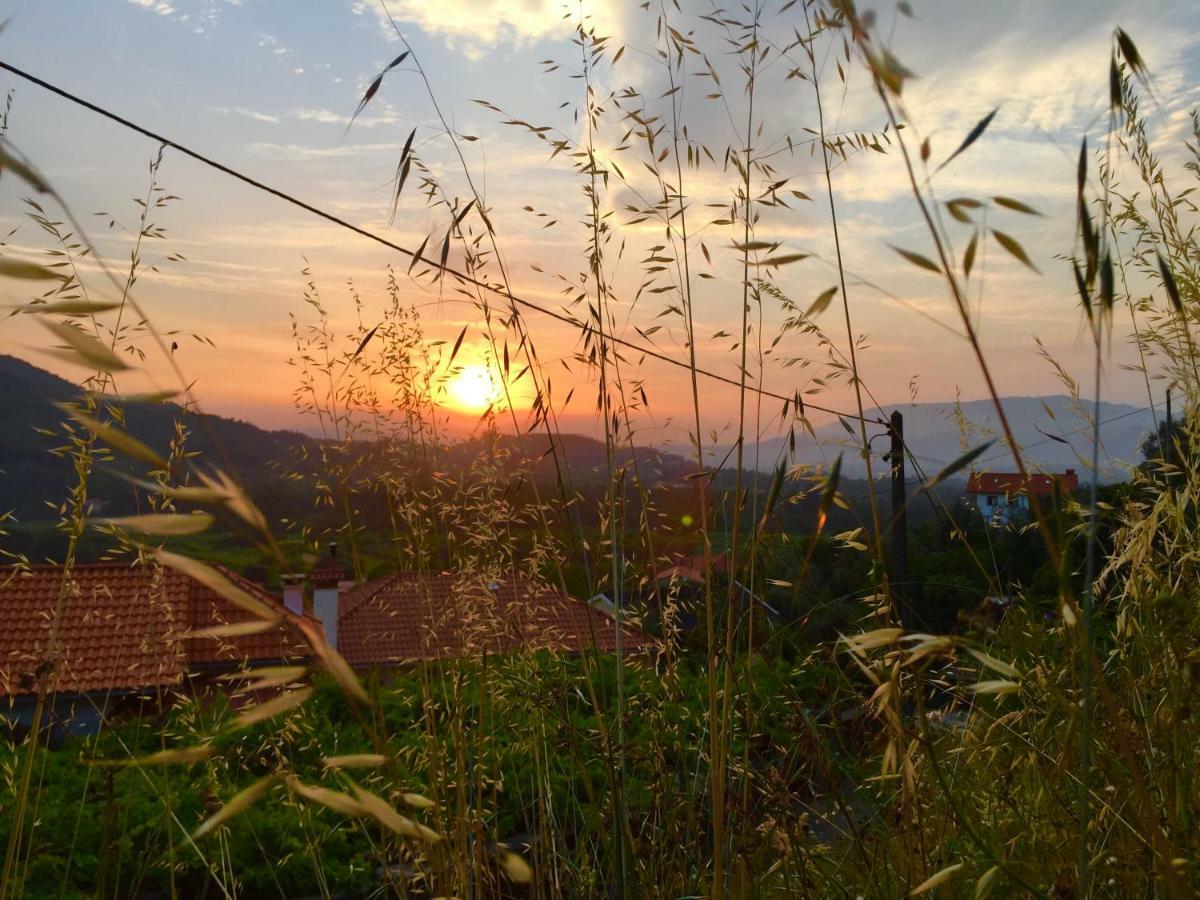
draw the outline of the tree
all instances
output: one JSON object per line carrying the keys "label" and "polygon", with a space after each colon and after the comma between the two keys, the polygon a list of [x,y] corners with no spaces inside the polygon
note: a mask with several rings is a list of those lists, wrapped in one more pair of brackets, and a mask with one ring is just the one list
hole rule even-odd
{"label": "tree", "polygon": [[1160,420],[1157,428],[1144,439],[1139,449],[1143,459],[1142,468],[1145,469],[1155,463],[1166,462],[1178,465],[1192,457],[1192,424],[1186,419]]}

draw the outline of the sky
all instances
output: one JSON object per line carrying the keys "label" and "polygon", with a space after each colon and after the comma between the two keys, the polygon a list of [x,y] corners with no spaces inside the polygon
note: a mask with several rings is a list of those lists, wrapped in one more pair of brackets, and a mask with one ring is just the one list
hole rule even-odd
{"label": "sky", "polygon": [[[578,47],[572,41],[581,6],[550,0],[399,0],[297,4],[280,0],[29,0],[8,5],[1,59],[410,249],[447,226],[445,209],[430,209],[410,183],[392,219],[391,184],[406,138],[451,196],[466,196],[470,187],[429,94],[457,134],[472,181],[485,200],[513,288],[522,297],[561,310],[564,283],[587,269],[586,181],[534,134],[504,121],[525,120],[573,142],[583,139]],[[1062,255],[1071,253],[1076,159],[1081,138],[1103,144],[1110,37],[1118,24],[1132,34],[1153,74],[1157,106],[1149,106],[1149,132],[1179,190],[1187,184],[1179,163],[1190,110],[1200,101],[1200,11],[1190,3],[1155,0],[996,3],[979,0],[913,0],[911,18],[877,6],[879,26],[912,77],[903,93],[912,132],[930,140],[932,161],[945,158],[984,114],[999,110],[982,138],[931,181],[938,198],[1012,196],[1044,213],[1037,217],[993,208],[988,223],[1023,243],[1040,275],[986,241],[972,285],[982,341],[1003,395],[1061,394],[1062,384],[1034,338],[1090,391],[1091,347]],[[381,314],[389,263],[398,267],[404,302],[419,305],[426,339],[449,342],[467,327],[459,364],[486,364],[488,352],[479,311],[446,287],[406,278],[407,259],[168,150],[158,171],[158,182],[178,199],[153,214],[164,235],[147,243],[136,293],[159,329],[180,331],[176,358],[208,410],[272,427],[310,427],[291,406],[296,377],[290,315],[312,321],[303,293],[311,279],[340,333]],[[900,259],[889,244],[933,255],[898,154],[854,153],[831,172],[863,384],[882,406],[983,396],[983,385],[941,280]],[[672,104],[715,161],[685,175],[695,242],[712,254],[694,294],[699,365],[736,380],[741,309],[741,272],[731,228],[709,224],[729,202],[738,177],[721,166],[726,147],[742,147],[749,108],[725,29],[712,21],[713,3],[688,0],[670,21],[713,59],[728,101],[708,100],[713,81],[693,75],[671,97],[660,58],[657,4],[585,2],[589,22],[622,57],[593,73],[599,96],[637,86],[651,113],[670,119]],[[118,268],[126,263],[156,144],[2,71],[0,91],[13,91],[6,137],[41,170],[89,229],[95,248]],[[811,81],[785,77],[791,65],[776,54],[759,75],[753,100],[754,142],[787,186],[812,198],[762,212],[755,237],[811,257],[771,273],[778,289],[802,309],[838,280],[825,177],[810,139],[818,121]],[[614,232],[608,261],[618,335],[682,360],[686,354],[670,294],[639,293],[643,265],[664,232],[625,210],[654,188],[639,150],[615,151],[629,125],[608,102],[596,140],[627,177],[611,180],[601,202]],[[564,430],[596,433],[595,374],[572,358],[582,349],[576,329],[529,311],[524,321],[561,399],[572,385],[578,391],[561,416]],[[854,391],[827,378],[825,347],[794,330],[781,337],[764,364],[763,386],[839,410],[854,409]],[[623,375],[648,393],[635,426],[646,443],[684,442],[691,406],[687,373],[629,351]],[[879,132],[886,119],[859,63],[841,58],[837,39],[819,58],[827,131]],[[9,255],[37,258],[53,245],[26,215],[24,186],[5,177],[0,180],[0,219]],[[1105,362],[1104,399],[1146,404],[1145,381],[1127,369],[1137,356],[1118,329]],[[14,317],[0,329],[0,348],[73,378],[80,374],[38,350],[41,339],[29,317]],[[706,379],[701,396],[706,437],[727,435],[738,414],[737,390]],[[412,48],[350,128],[350,117],[369,83],[401,50],[397,27]],[[773,3],[763,18],[766,39],[785,43],[802,14]],[[839,297],[818,319],[842,352],[848,341]],[[786,317],[777,300],[766,298],[760,315],[767,345]],[[161,385],[171,381],[164,362],[151,354],[139,379]],[[770,400],[757,427],[767,437],[778,429],[779,402]],[[26,283],[3,283],[4,303],[28,301]],[[445,405],[467,406],[484,388],[461,387]],[[951,230],[961,249],[968,232]]]}

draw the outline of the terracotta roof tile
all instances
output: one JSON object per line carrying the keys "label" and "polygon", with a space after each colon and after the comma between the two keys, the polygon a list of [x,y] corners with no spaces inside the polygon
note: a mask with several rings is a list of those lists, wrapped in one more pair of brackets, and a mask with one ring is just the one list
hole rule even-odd
{"label": "terracotta roof tile", "polygon": [[[698,553],[688,554],[677,552],[668,555],[667,561],[669,565],[678,567],[682,570],[687,570],[703,572],[705,568],[706,558],[704,553]],[[712,572],[719,574],[728,574],[731,560],[729,551],[712,553],[711,562]]]}
{"label": "terracotta roof tile", "polygon": [[[186,639],[188,661],[191,667],[208,664],[232,664],[247,660],[282,660],[307,655],[307,648],[292,638],[286,629],[280,628],[255,634],[220,640],[190,637]],[[253,615],[231,604],[204,586],[188,579],[190,587],[189,604],[189,629],[197,630],[223,624],[233,624],[254,620]],[[260,585],[223,568],[218,567],[234,583],[278,611],[281,617],[287,618],[296,616],[279,599]]]}
{"label": "terracotta roof tile", "polygon": [[[194,666],[232,666],[244,660],[274,660],[297,655],[300,650],[282,629],[224,640],[188,637],[188,630],[243,621],[252,617],[200,584],[174,570],[117,563],[77,565],[67,585],[57,622],[57,664],[50,690],[66,693],[133,690],[177,685]],[[37,566],[25,572],[12,568],[0,574],[0,695],[33,693],[49,663],[50,639],[62,584],[62,568],[55,566]],[[226,576],[288,616],[283,604],[262,588],[226,571]]]}
{"label": "terracotta roof tile", "polygon": [[[443,659],[483,653],[501,654],[523,649],[545,649],[573,653],[595,646],[606,653],[615,650],[617,627],[612,618],[553,588],[523,577],[510,578],[491,586],[475,578],[448,573],[428,574],[404,573],[374,581],[347,592],[342,598],[338,630],[338,649],[352,666],[385,665],[418,660]],[[646,648],[650,641],[639,629],[624,626],[622,648],[633,652]]]}
{"label": "terracotta roof tile", "polygon": [[1060,490],[1066,493],[1071,493],[1078,489],[1078,477],[1073,469],[1069,469],[1063,474],[1031,474],[1024,481],[1020,474],[995,472],[979,473],[971,473],[965,491],[970,494],[1002,494],[1031,493],[1039,495],[1052,495],[1056,481]]}
{"label": "terracotta roof tile", "polygon": [[671,565],[656,572],[654,581],[659,582],[675,580],[703,584],[705,580],[703,562],[700,567],[692,567],[682,564]]}

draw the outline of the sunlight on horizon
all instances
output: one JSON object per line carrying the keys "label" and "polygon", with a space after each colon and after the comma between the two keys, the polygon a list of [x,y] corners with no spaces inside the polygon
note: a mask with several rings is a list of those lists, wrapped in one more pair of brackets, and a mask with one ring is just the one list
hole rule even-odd
{"label": "sunlight on horizon", "polygon": [[470,363],[452,368],[437,398],[438,405],[454,412],[472,414],[483,414],[489,410],[498,411],[506,408],[510,404],[516,409],[528,408],[527,399],[510,385],[506,396],[505,387],[491,363]]}
{"label": "sunlight on horizon", "polygon": [[467,365],[460,368],[446,385],[446,400],[449,405],[460,411],[481,413],[498,404],[503,398],[503,388],[493,376],[489,366],[481,365]]}

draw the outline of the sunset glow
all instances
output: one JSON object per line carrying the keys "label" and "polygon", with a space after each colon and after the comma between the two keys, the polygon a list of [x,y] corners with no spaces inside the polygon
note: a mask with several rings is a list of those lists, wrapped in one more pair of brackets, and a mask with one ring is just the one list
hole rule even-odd
{"label": "sunset glow", "polygon": [[711,897],[1199,897],[1200,579],[1191,549],[1200,541],[1200,0],[752,0],[17,0],[0,15],[0,834],[0,900],[46,897]]}
{"label": "sunset glow", "polygon": [[489,366],[476,364],[459,367],[446,385],[446,405],[460,412],[481,413],[503,400],[503,388]]}

